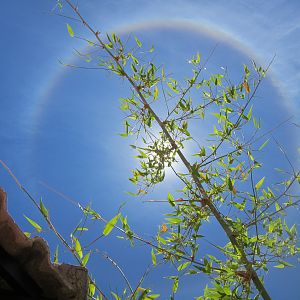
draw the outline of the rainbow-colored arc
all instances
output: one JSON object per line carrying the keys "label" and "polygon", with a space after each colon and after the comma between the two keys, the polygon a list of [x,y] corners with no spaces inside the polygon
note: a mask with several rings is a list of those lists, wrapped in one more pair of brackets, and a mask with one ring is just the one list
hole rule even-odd
{"label": "rainbow-colored arc", "polygon": [[[120,35],[138,31],[160,29],[186,30],[190,32],[193,32],[197,35],[201,35],[217,41],[215,42],[221,42],[238,51],[242,54],[256,60],[259,64],[259,57],[250,49],[252,48],[246,46],[231,34],[222,30],[221,30],[210,24],[200,24],[196,22],[188,20],[153,20],[138,23],[126,24],[120,25],[114,28],[107,29],[107,32],[115,32]],[[65,74],[66,69],[62,67],[60,71],[52,75],[50,80],[48,80],[41,92],[37,99],[37,103],[35,104],[35,108],[32,112],[31,120],[35,120],[35,127],[37,128],[41,117],[46,109],[48,103],[52,92]],[[276,86],[273,81],[273,86],[280,95],[282,95]],[[72,60],[76,60],[74,58],[65,63],[72,64]],[[268,78],[272,81],[272,77]]]}
{"label": "rainbow-colored arc", "polygon": [[186,30],[190,32],[194,32],[195,34],[200,35],[211,38],[224,43],[239,51],[245,55],[257,59],[257,58],[253,51],[229,33],[224,31],[217,27],[212,24],[204,23],[206,24],[199,24],[199,22],[188,20],[154,20],[150,21],[146,21],[141,23],[134,23],[125,25],[120,27],[116,27],[115,29],[111,30],[120,34],[125,34],[131,32],[146,30],[157,29],[175,29]]}

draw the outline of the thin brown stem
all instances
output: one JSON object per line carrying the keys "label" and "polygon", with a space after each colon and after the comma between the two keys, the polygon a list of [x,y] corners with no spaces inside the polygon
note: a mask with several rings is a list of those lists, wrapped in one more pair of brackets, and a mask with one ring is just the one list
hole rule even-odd
{"label": "thin brown stem", "polygon": [[[178,155],[190,174],[203,198],[207,199],[206,204],[225,232],[236,251],[240,254],[242,262],[249,274],[251,274],[251,279],[264,300],[269,300],[271,299],[262,282],[253,268],[251,263],[248,259],[243,246],[238,242],[234,233],[229,225],[215,206],[211,198],[207,194],[198,177],[193,170],[191,165],[170,134],[163,122],[149,104],[142,92],[140,88],[128,74],[124,69],[122,65],[112,52],[99,37],[99,32],[94,30],[82,16],[70,0],[65,0],[68,4],[82,21],[83,25],[93,34],[99,43],[107,53],[113,60],[120,70],[122,70],[122,75],[126,78],[137,94],[145,107],[147,108],[154,118],[167,138],[171,145],[177,152]],[[254,96],[261,80],[260,80],[256,86],[249,100],[252,99]],[[242,110],[245,110],[250,101],[248,101]]]}
{"label": "thin brown stem", "polygon": [[[7,165],[1,160],[0,159],[0,164],[4,167],[20,189],[24,192],[33,203],[36,208],[37,208],[44,218],[47,223],[49,227],[66,248],[71,252],[74,257],[79,264],[82,265],[81,259],[78,256],[74,250],[68,243],[66,240],[59,232],[53,224],[49,218],[49,216],[46,216],[43,212],[38,203],[31,195],[27,190],[20,182]],[[104,299],[108,299],[99,287],[95,285],[96,288],[98,292],[102,295]],[[92,279],[88,273],[89,280],[92,282]]]}

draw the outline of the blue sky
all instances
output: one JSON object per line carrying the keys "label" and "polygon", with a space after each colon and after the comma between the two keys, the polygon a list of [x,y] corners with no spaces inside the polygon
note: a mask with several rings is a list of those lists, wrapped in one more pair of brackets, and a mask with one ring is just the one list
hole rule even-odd
{"label": "blue sky", "polygon": [[[163,219],[162,215],[168,208],[161,205],[144,204],[127,196],[125,192],[134,188],[129,182],[130,171],[136,163],[128,146],[129,141],[117,136],[122,130],[123,115],[119,110],[118,98],[128,95],[128,85],[104,72],[66,69],[58,61],[77,64],[81,63],[73,54],[73,48],[84,49],[82,43],[69,37],[66,30],[66,19],[49,14],[56,1],[6,1],[1,10],[1,73],[2,91],[0,99],[1,114],[0,125],[0,159],[6,163],[30,192],[37,198],[42,196],[57,227],[67,236],[73,230],[81,216],[77,208],[47,187],[48,186],[82,203],[93,201],[93,206],[108,219],[113,216],[122,202],[127,201],[124,212],[129,215],[130,224],[149,239]],[[155,58],[157,62],[163,64],[179,78],[183,78],[189,69],[188,59],[198,50],[205,59],[215,44],[219,44],[207,67],[208,74],[227,66],[233,78],[239,78],[243,63],[249,63],[253,59],[265,65],[277,54],[269,75],[258,95],[255,113],[261,117],[264,130],[270,129],[289,117],[293,117],[292,121],[279,128],[274,135],[286,148],[295,165],[300,165],[296,150],[300,145],[299,128],[291,123],[300,124],[299,94],[300,68],[300,23],[299,19],[300,5],[298,1],[227,1],[202,1],[131,1],[92,1],[81,1],[81,11],[101,32],[116,31],[125,37],[133,32],[147,45],[156,45]],[[112,256],[123,268],[134,286],[147,266],[151,264],[149,248],[139,245],[132,249],[126,242],[111,238],[102,240],[97,247]],[[41,219],[28,200],[18,189],[4,169],[0,169],[0,184],[8,193],[10,213],[25,231],[31,229],[24,219],[23,213],[37,220]],[[290,270],[272,269],[266,282],[273,299],[285,299],[287,289],[291,299],[296,299],[300,292],[298,281],[300,272],[298,267]],[[118,272],[104,259],[100,256],[92,261],[91,268],[104,290],[123,290],[124,284]],[[150,274],[146,282],[166,300],[169,293],[170,283],[161,276],[173,270],[169,267],[164,267]],[[191,299],[199,293],[208,280],[204,278],[183,280],[176,299]],[[286,165],[273,143],[262,156],[266,164],[269,178],[273,176],[272,168]],[[159,199],[180,188],[174,176],[168,174],[166,183],[155,188],[151,198]],[[299,211],[290,211],[289,222],[299,222]],[[46,234],[52,251],[57,243],[51,234]],[[73,24],[75,33],[85,33],[84,29],[79,25]],[[60,247],[62,258],[69,259],[64,250]],[[93,224],[94,233],[101,229]],[[206,234],[214,234],[213,229]],[[206,134],[204,130],[197,134]],[[222,236],[216,238],[222,242]]]}

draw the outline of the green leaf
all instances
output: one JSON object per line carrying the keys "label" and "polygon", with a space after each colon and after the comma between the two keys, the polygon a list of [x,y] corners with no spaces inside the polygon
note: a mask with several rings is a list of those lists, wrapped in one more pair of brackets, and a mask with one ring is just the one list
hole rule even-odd
{"label": "green leaf", "polygon": [[70,37],[74,37],[74,33],[70,25],[67,23],[67,29],[70,36]]}
{"label": "green leaf", "polygon": [[[164,68],[162,66],[162,72],[161,70],[162,76],[162,81],[165,81],[166,80]],[[299,149],[300,149],[300,148],[299,147]],[[299,152],[300,154],[300,151]]]}
{"label": "green leaf", "polygon": [[253,106],[251,106],[249,111],[247,115],[247,119],[250,120],[252,115]]}
{"label": "green leaf", "polygon": [[283,265],[286,266],[291,267],[295,266],[294,265],[282,260],[279,260],[278,262]]}
{"label": "green leaf", "polygon": [[149,51],[151,54],[154,50],[154,46],[152,45],[151,49]]}
{"label": "green leaf", "polygon": [[148,300],[149,299],[147,295],[149,291],[149,289],[147,289],[143,290],[143,291],[139,297],[138,300],[146,300],[147,299]]}
{"label": "green leaf", "polygon": [[269,141],[269,139],[267,140],[259,147],[259,151],[263,149],[268,143]]}
{"label": "green leaf", "polygon": [[180,218],[166,218],[167,221],[171,224],[180,224],[182,221],[182,219]]}
{"label": "green leaf", "polygon": [[154,252],[154,250],[152,247],[151,253],[151,257],[153,265],[156,265],[157,263],[156,256]]}
{"label": "green leaf", "polygon": [[238,209],[242,211],[246,210],[245,209],[246,203],[245,199],[242,203],[239,203],[234,201],[230,202]]}
{"label": "green leaf", "polygon": [[106,236],[111,232],[118,220],[120,216],[120,213],[119,213],[108,222],[107,223],[103,231],[103,234]]}
{"label": "green leaf", "polygon": [[137,65],[139,64],[139,62],[137,58],[135,56],[131,55],[131,57],[134,63]]}
{"label": "green leaf", "polygon": [[290,232],[293,236],[294,237],[297,233],[297,229],[296,224],[293,224],[291,228],[290,227]]}
{"label": "green leaf", "polygon": [[223,288],[223,292],[228,296],[231,296],[232,294],[232,293],[229,287],[228,286],[224,286]]}
{"label": "green leaf", "polygon": [[139,48],[142,47],[142,43],[140,41],[136,36],[135,39],[135,40]]}
{"label": "green leaf", "polygon": [[89,252],[83,257],[82,261],[82,265],[85,266],[86,266],[87,263],[89,259],[91,252]]}
{"label": "green leaf", "polygon": [[76,228],[76,231],[88,231],[88,228],[84,227],[80,227]]}
{"label": "green leaf", "polygon": [[273,267],[281,269],[285,268],[285,265],[284,264],[280,264]]}
{"label": "green leaf", "polygon": [[49,214],[48,211],[44,205],[42,201],[42,197],[40,200],[40,209],[42,213],[45,218],[48,218]]}
{"label": "green leaf", "polygon": [[95,283],[91,281],[89,281],[88,288],[88,292],[89,296],[92,296],[93,297],[95,293],[96,289]]}
{"label": "green leaf", "polygon": [[109,49],[112,49],[113,47],[112,43],[107,43],[103,45],[105,46],[105,47]]}
{"label": "green leaf", "polygon": [[193,154],[193,156],[200,156],[201,157],[206,155],[206,149],[203,147],[202,147],[199,152],[200,153]]}
{"label": "green leaf", "polygon": [[168,201],[170,204],[170,205],[174,207],[175,205],[175,201],[173,196],[169,191],[168,196]]}
{"label": "green leaf", "polygon": [[116,294],[117,293],[112,292],[111,293],[114,297],[115,300],[122,300],[121,297]]}
{"label": "green leaf", "polygon": [[116,34],[113,32],[111,35],[115,44],[117,41]]}
{"label": "green leaf", "polygon": [[230,191],[233,191],[234,188],[231,178],[228,177],[228,187]]}
{"label": "green leaf", "polygon": [[244,65],[244,70],[246,75],[249,75],[250,73],[250,71],[246,65],[244,63],[243,67]]}
{"label": "green leaf", "polygon": [[274,229],[275,225],[276,224],[272,221],[271,220],[268,227],[268,231],[272,233]]}
{"label": "green leaf", "polygon": [[131,192],[125,192],[129,195],[135,197],[139,195],[139,194]]}
{"label": "green leaf", "polygon": [[173,281],[172,292],[175,294],[177,291],[179,282],[179,278],[178,277],[174,277]]}
{"label": "green leaf", "polygon": [[260,124],[260,119],[258,120],[254,117],[253,116],[253,121],[255,128],[259,129],[261,125]]}
{"label": "green leaf", "polygon": [[54,258],[54,263],[58,263],[58,246],[57,246],[55,251]]}
{"label": "green leaf", "polygon": [[190,265],[190,262],[188,261],[186,262],[185,262],[181,264],[177,267],[177,270],[180,271],[184,269]]}
{"label": "green leaf", "polygon": [[156,100],[157,100],[158,94],[158,89],[156,85],[154,91],[153,95],[153,99]]}
{"label": "green leaf", "polygon": [[136,72],[137,74],[137,69],[135,65],[136,64],[131,64],[131,68],[135,74]]}
{"label": "green leaf", "polygon": [[73,238],[75,245],[75,250],[79,258],[82,259],[83,255],[81,245],[79,241],[76,237],[73,237]]}
{"label": "green leaf", "polygon": [[25,215],[24,216],[29,223],[39,232],[40,232],[42,231],[42,227],[37,223]]}
{"label": "green leaf", "polygon": [[257,183],[255,186],[255,189],[258,190],[262,185],[264,183],[265,177],[262,177],[264,178],[260,178],[262,179],[258,182]]}
{"label": "green leaf", "polygon": [[86,38],[86,42],[87,42],[89,46],[94,46],[95,44],[95,43],[87,39]]}
{"label": "green leaf", "polygon": [[173,91],[176,93],[179,93],[179,90],[175,87],[178,85],[174,85],[176,84],[172,82],[167,82],[168,87]]}
{"label": "green leaf", "polygon": [[147,298],[150,299],[155,299],[159,297],[161,295],[159,294],[151,294],[147,295]]}

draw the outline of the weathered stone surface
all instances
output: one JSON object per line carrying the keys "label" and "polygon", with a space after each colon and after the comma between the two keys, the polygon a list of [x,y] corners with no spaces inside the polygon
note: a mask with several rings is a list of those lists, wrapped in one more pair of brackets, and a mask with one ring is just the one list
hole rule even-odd
{"label": "weathered stone surface", "polygon": [[56,265],[55,265],[64,278],[68,278],[69,281],[72,286],[76,291],[76,300],[86,300],[87,298],[88,283],[87,278],[87,270],[84,268],[67,264],[58,264]]}
{"label": "weathered stone surface", "polygon": [[43,295],[52,298],[59,300],[86,300],[87,298],[88,279],[87,270],[83,267],[64,264],[52,264],[50,261],[50,255],[48,246],[45,240],[39,237],[30,238],[26,237],[11,217],[7,211],[6,194],[0,187],[0,246],[15,260],[20,264],[25,271],[43,291]]}

